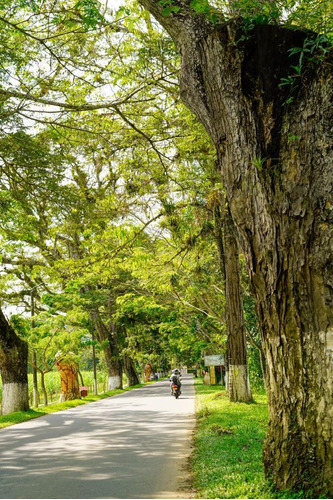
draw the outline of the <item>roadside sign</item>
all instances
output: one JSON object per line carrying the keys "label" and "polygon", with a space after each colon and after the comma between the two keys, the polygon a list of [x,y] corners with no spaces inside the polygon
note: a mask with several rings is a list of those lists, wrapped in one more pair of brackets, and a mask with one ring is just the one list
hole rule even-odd
{"label": "roadside sign", "polygon": [[204,358],[204,362],[205,366],[219,366],[224,365],[224,355],[222,354],[220,355],[213,355],[205,356]]}

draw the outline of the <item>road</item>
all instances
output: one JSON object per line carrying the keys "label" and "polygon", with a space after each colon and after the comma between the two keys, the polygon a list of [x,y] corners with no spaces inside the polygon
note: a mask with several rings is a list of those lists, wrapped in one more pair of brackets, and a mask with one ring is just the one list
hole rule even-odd
{"label": "road", "polygon": [[191,375],[182,378],[182,395],[177,401],[169,395],[169,384],[166,380],[107,399],[45,416],[0,430],[0,498],[53,499],[145,498],[191,498],[190,493],[184,489],[184,471],[186,460],[190,453],[191,435],[194,425],[194,390]]}

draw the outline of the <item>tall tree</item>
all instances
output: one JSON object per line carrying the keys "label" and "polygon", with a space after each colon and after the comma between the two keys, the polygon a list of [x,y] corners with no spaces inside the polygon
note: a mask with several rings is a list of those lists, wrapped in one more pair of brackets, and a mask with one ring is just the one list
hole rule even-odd
{"label": "tall tree", "polygon": [[230,215],[229,211],[227,211],[224,218],[224,238],[225,272],[226,314],[227,321],[228,337],[228,347],[227,351],[228,357],[229,392],[231,401],[248,402],[252,400],[252,395],[250,387],[248,364],[244,316],[243,300],[241,287],[238,246],[236,230]]}
{"label": "tall tree", "polygon": [[[270,419],[264,450],[264,461],[266,473],[278,488],[302,488],[306,491],[333,492],[331,461],[333,456],[332,397],[332,300],[331,275],[332,249],[329,245],[331,235],[332,177],[329,152],[329,126],[332,109],[332,74],[324,44],[319,47],[316,37],[307,32],[282,26],[277,14],[262,16],[258,25],[254,16],[244,20],[240,15],[226,19],[224,13],[211,7],[207,1],[173,0],[167,3],[156,0],[141,0],[142,5],[150,11],[171,35],[181,54],[181,95],[184,101],[203,123],[215,145],[232,218],[237,228],[248,265],[254,290],[266,357],[270,414]],[[306,49],[310,45],[312,56],[306,65]],[[288,80],[293,86],[280,86]]]}
{"label": "tall tree", "polygon": [[247,357],[247,342],[246,338],[242,287],[239,260],[239,246],[235,227],[225,200],[225,195],[219,190],[214,190],[212,198],[212,206],[214,225],[214,232],[220,265],[223,277],[225,297],[226,297],[226,318],[228,341],[227,349],[228,377],[228,382],[229,396],[231,401],[248,402],[252,401],[252,396],[249,377],[249,371]]}

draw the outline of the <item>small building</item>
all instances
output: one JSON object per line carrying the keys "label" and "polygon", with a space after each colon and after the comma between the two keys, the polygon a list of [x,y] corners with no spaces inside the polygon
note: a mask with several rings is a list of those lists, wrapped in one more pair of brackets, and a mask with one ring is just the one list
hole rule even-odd
{"label": "small building", "polygon": [[[225,385],[225,377],[226,373],[224,355],[222,354],[218,354],[216,355],[208,355],[204,357],[204,365],[208,368],[209,378],[209,385],[215,385],[219,384],[221,385]],[[206,376],[206,384],[208,382]]]}

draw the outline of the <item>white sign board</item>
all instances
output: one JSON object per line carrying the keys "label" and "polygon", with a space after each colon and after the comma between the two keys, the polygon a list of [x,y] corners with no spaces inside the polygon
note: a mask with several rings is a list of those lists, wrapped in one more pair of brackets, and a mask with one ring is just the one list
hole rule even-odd
{"label": "white sign board", "polygon": [[219,366],[224,365],[224,355],[222,354],[220,355],[213,355],[205,356],[204,358],[204,362],[205,366]]}

